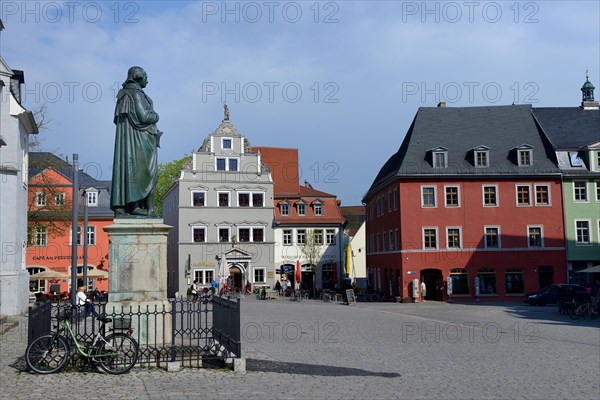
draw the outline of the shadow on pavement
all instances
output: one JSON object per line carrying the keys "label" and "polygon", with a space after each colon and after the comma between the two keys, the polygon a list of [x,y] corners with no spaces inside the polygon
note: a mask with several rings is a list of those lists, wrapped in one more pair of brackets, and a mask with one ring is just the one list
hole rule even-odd
{"label": "shadow on pavement", "polygon": [[269,372],[308,375],[329,376],[376,376],[386,378],[391,378],[400,377],[401,375],[397,373],[381,372],[375,372],[357,368],[323,365],[307,364],[266,360],[252,359],[246,359],[246,367],[248,371],[259,372]]}

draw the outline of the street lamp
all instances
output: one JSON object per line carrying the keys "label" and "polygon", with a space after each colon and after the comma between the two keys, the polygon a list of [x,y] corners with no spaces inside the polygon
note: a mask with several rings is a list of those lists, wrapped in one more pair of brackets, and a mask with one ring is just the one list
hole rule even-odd
{"label": "street lamp", "polygon": [[83,282],[87,292],[88,287],[87,274],[87,248],[88,242],[87,238],[88,234],[88,195],[86,189],[82,193],[84,209],[84,222],[83,231],[81,236],[83,243]]}

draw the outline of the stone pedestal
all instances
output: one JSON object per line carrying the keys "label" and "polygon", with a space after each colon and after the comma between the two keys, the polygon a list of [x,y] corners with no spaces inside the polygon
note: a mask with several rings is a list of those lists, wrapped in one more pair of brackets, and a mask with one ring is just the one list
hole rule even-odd
{"label": "stone pedestal", "polygon": [[106,312],[112,313],[114,309],[118,315],[122,309],[124,315],[132,314],[134,335],[142,345],[154,345],[171,344],[171,323],[170,304],[167,300],[167,242],[168,234],[172,227],[164,224],[162,219],[138,218],[116,218],[113,224],[103,228],[109,235],[109,301]]}

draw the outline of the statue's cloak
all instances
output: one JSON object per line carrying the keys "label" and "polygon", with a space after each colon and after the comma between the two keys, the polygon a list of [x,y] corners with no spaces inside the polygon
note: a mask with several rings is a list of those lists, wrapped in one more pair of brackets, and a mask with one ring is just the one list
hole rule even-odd
{"label": "statue's cloak", "polygon": [[159,117],[153,110],[152,100],[135,84],[128,84],[117,93],[117,102],[114,115],[114,122],[116,126],[116,134],[113,163],[111,201],[110,208],[114,210],[119,207],[125,207],[130,203],[145,199],[155,188],[158,178],[158,154],[157,149],[160,144],[160,137],[162,133],[156,127]]}

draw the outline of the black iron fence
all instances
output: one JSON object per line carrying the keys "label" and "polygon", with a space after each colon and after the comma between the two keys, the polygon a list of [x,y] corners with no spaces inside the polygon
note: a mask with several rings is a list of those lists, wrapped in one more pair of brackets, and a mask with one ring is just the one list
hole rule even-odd
{"label": "black iron fence", "polygon": [[[240,301],[214,296],[193,302],[186,298],[170,299],[165,303],[158,303],[152,306],[108,306],[104,303],[94,303],[95,310],[100,314],[106,314],[114,319],[119,317],[131,319],[132,335],[140,345],[140,352],[137,365],[165,367],[167,362],[180,361],[182,366],[193,367],[222,366],[228,359],[241,357]],[[57,314],[62,307],[70,307],[69,303],[56,303],[46,302],[37,304],[29,309],[29,328],[28,343],[58,327]],[[73,329],[78,341],[91,341],[102,325],[94,315],[86,316],[84,307],[75,311],[76,316],[73,321]],[[80,358],[74,353],[71,364],[76,364]]]}

